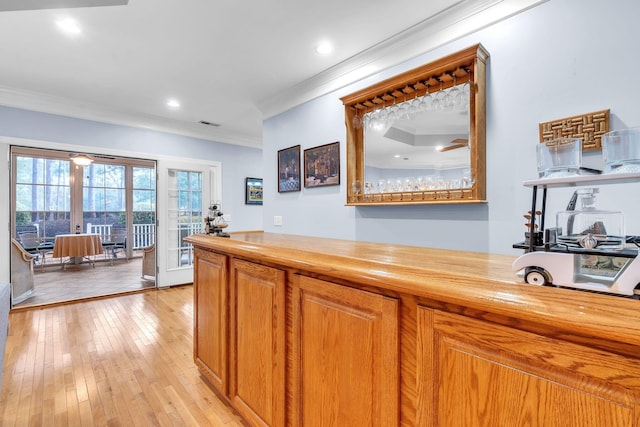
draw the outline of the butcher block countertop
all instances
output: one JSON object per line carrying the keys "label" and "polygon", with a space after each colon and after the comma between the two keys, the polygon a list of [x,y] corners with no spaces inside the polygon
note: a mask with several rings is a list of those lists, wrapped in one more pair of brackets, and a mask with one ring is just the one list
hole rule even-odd
{"label": "butcher block countertop", "polygon": [[524,284],[510,267],[515,257],[510,256],[397,245],[259,232],[231,233],[230,239],[204,235],[193,235],[185,239],[196,247],[285,269],[329,277],[390,292],[413,295],[438,305],[455,306],[468,310],[511,319],[513,324],[523,321],[547,329],[555,328],[561,334],[610,342],[605,348],[625,348],[624,352],[630,352],[634,346],[640,345],[640,301],[619,297],[565,289]]}

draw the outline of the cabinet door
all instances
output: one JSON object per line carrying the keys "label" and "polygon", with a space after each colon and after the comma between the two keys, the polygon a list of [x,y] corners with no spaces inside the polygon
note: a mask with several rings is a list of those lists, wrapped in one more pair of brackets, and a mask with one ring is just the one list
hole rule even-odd
{"label": "cabinet door", "polygon": [[210,380],[217,390],[224,394],[227,394],[227,318],[228,314],[227,307],[227,257],[222,255],[196,249],[194,271],[194,305],[195,309],[194,322],[194,359],[201,372]]}
{"label": "cabinet door", "polygon": [[310,427],[315,426],[399,426],[398,398],[399,369],[398,328],[398,300],[304,276],[296,276],[297,285],[292,292],[293,304],[292,375],[292,392],[287,394],[293,398],[291,425]]}
{"label": "cabinet door", "polygon": [[232,403],[239,413],[254,426],[284,426],[285,336],[285,273],[277,269],[240,260],[231,259],[230,310],[230,396]]}
{"label": "cabinet door", "polygon": [[638,398],[640,389],[640,365],[637,360],[630,360],[617,355],[591,349],[587,347],[456,315],[420,308],[418,315],[418,380],[422,385],[421,399],[418,405],[418,425],[449,426],[536,426],[555,427],[614,426],[618,427],[637,425]]}

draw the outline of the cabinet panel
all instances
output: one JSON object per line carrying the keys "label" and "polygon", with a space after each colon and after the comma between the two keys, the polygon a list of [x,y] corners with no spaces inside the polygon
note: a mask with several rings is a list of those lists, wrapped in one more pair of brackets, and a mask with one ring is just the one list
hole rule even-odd
{"label": "cabinet panel", "polygon": [[235,408],[255,426],[284,426],[285,336],[285,273],[280,270],[240,260],[231,259],[230,312],[230,348],[230,397]]}
{"label": "cabinet panel", "polygon": [[428,384],[423,388],[418,413],[428,421],[420,425],[455,426],[490,426],[513,425],[550,426],[636,426],[635,413],[638,408],[640,381],[640,365],[635,361],[616,355],[461,316],[420,308],[418,316],[419,331],[427,336],[419,341],[418,362],[419,381]]}
{"label": "cabinet panel", "polygon": [[297,286],[293,293],[294,342],[291,347],[297,354],[294,373],[296,390],[291,394],[297,401],[292,406],[294,413],[293,424],[307,427],[312,426],[342,425],[347,426],[399,426],[398,401],[399,364],[398,335],[398,300],[303,276],[296,276]]}
{"label": "cabinet panel", "polygon": [[194,340],[194,355],[195,361],[201,371],[221,393],[227,394],[227,318],[227,256],[216,254],[196,249],[196,255],[194,269],[194,303],[195,307]]}

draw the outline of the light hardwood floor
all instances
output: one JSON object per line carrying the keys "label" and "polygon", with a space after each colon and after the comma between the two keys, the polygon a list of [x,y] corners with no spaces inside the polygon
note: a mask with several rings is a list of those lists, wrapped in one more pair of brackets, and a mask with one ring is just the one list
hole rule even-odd
{"label": "light hardwood floor", "polygon": [[218,398],[199,374],[192,357],[193,319],[193,286],[181,286],[162,290],[153,289],[138,293],[41,308],[12,311],[9,316],[9,330],[0,403],[0,426],[242,426],[240,419]]}

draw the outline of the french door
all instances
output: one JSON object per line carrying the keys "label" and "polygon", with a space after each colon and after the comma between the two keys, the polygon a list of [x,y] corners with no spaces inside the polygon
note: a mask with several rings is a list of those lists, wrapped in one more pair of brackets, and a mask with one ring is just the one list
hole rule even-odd
{"label": "french door", "polygon": [[155,242],[156,206],[156,180],[155,161],[107,156],[93,155],[93,162],[87,165],[75,165],[70,152],[20,147],[11,147],[12,169],[12,234],[15,238],[24,230],[35,231],[41,241],[53,240],[56,235],[76,232],[100,234],[103,240],[108,240],[115,231],[126,236],[125,254],[128,259],[142,248]]}
{"label": "french door", "polygon": [[158,264],[157,286],[162,287],[193,282],[193,247],[182,240],[188,235],[204,232],[204,219],[208,212],[208,207],[211,201],[218,200],[220,195],[220,165],[216,163],[205,164],[159,160],[158,165],[158,191],[159,220],[157,238],[159,250],[157,254]]}

